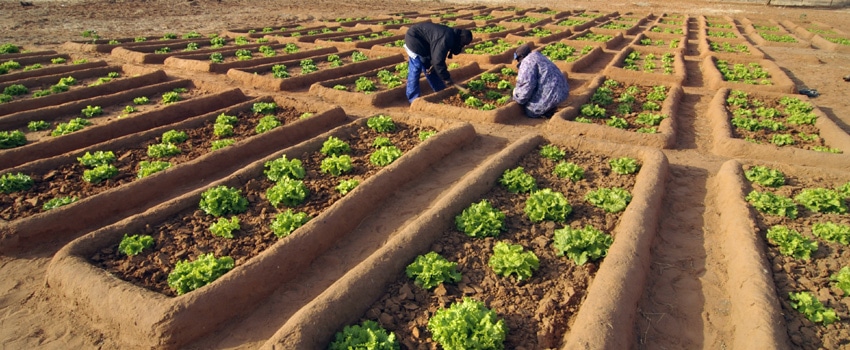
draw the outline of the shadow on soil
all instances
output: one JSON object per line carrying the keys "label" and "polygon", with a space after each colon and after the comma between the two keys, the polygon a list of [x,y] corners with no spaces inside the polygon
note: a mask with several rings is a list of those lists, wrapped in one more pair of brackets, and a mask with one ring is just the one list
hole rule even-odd
{"label": "shadow on soil", "polygon": [[[701,278],[705,274],[707,254],[705,247],[704,217],[709,173],[706,169],[671,163],[669,168],[670,172],[657,236],[652,247],[653,259],[648,276],[646,293],[638,304],[639,317],[636,322],[639,349],[685,348],[703,348],[705,341],[703,318],[705,299]],[[690,320],[696,323],[681,324],[682,320]],[[693,332],[684,330],[699,330]]]}

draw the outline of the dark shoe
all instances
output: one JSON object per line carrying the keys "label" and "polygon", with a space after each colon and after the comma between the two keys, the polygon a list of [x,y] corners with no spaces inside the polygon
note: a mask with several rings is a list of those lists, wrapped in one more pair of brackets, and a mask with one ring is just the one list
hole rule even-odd
{"label": "dark shoe", "polygon": [[843,77],[843,80],[846,81],[850,81],[850,75],[847,75]]}
{"label": "dark shoe", "polygon": [[802,89],[798,91],[800,92],[798,93],[805,95],[809,97],[817,97],[820,95],[818,91],[815,89]]}

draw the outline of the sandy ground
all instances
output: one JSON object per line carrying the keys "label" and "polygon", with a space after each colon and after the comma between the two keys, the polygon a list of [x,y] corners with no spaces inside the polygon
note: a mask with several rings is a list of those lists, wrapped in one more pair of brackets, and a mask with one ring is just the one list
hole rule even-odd
{"label": "sandy ground", "polygon": [[[711,153],[711,128],[703,114],[714,93],[703,84],[698,57],[692,56],[685,59],[690,77],[684,84],[685,94],[679,110],[678,140],[675,148],[664,151],[670,162],[670,173],[658,234],[653,247],[653,263],[635,327],[639,347],[649,349],[727,349],[735,335],[729,308],[731,296],[726,291],[726,258],[718,230],[719,215],[715,206],[715,175],[727,159]],[[59,49],[60,44],[69,40],[79,40],[82,30],[95,30],[104,38],[119,38],[195,30],[202,33],[217,32],[227,29],[281,24],[293,21],[374,15],[396,11],[423,10],[454,5],[448,2],[360,1],[251,1],[247,0],[139,1],[128,0],[98,1],[32,1],[34,6],[23,7],[16,1],[3,0],[0,5],[0,43],[12,42],[30,49]],[[74,349],[117,348],[110,335],[121,330],[102,324],[93,324],[75,314],[73,306],[61,305],[45,291],[44,273],[56,246],[46,246],[37,251],[22,255],[0,257],[0,349]],[[691,15],[727,15],[733,18],[807,20],[820,21],[850,33],[850,11],[843,9],[775,8],[753,5],[690,1],[663,2],[659,1],[625,2],[596,1],[564,4],[559,1],[486,2],[487,5],[546,6],[557,9],[581,9],[643,13],[677,13]],[[840,78],[850,73],[850,55],[815,49],[760,47],[800,87],[817,88],[822,95],[812,101],[846,131],[850,131],[850,101],[847,83]],[[267,309],[257,311],[236,326],[241,333],[223,332],[192,346],[198,348],[254,348],[277,329],[273,325],[257,326],[274,317]],[[497,126],[482,126],[478,132],[496,135],[508,133]],[[469,157],[495,147],[484,140]],[[693,33],[686,54],[698,55]],[[266,306],[284,309],[283,301],[277,299]],[[459,170],[464,168],[463,162],[455,160]],[[107,54],[99,59],[111,60]]]}

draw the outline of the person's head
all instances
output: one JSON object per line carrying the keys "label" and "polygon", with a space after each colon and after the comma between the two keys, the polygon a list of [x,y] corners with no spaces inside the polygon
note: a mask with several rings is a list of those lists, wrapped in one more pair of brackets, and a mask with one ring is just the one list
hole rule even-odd
{"label": "person's head", "polygon": [[522,62],[522,60],[530,54],[532,50],[531,46],[528,44],[523,44],[517,48],[514,54],[514,58],[516,61],[518,65]]}
{"label": "person's head", "polygon": [[472,32],[470,30],[466,29],[462,29],[460,32],[461,44],[463,46],[465,46],[471,43],[473,38],[472,36]]}

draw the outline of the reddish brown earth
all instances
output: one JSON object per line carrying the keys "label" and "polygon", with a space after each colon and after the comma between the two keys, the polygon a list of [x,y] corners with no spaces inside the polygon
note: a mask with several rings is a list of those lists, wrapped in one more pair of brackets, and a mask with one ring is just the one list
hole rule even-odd
{"label": "reddish brown earth", "polygon": [[[728,158],[712,154],[711,127],[705,117],[706,107],[716,91],[706,87],[700,68],[696,21],[691,20],[684,59],[689,78],[683,83],[685,93],[679,108],[676,146],[664,152],[671,163],[657,236],[652,247],[652,261],[635,325],[635,343],[640,349],[730,348],[736,339],[749,336],[736,331],[731,303],[738,296],[728,293],[729,267],[718,207],[729,199],[716,196],[718,170]],[[396,11],[425,10],[453,5],[443,2],[355,1],[297,1],[197,0],[180,2],[153,0],[80,1],[34,0],[34,6],[23,7],[12,1],[0,3],[0,43],[11,42],[33,50],[58,48],[64,41],[79,40],[81,31],[94,28],[105,39],[197,31],[205,34],[232,29],[281,25],[294,20],[332,19],[338,17],[375,16]],[[0,256],[0,336],[2,348],[89,349],[122,347],[114,341],[119,327],[93,323],[51,294],[44,282],[46,267],[62,243],[53,243],[27,253]],[[562,10],[578,9],[629,12],[639,14],[667,12],[699,16],[746,18],[758,23],[768,19],[789,20],[801,26],[815,20],[850,33],[850,12],[846,9],[785,8],[696,1],[669,2],[655,1],[628,2],[595,1],[565,4],[559,1],[526,1],[516,6],[547,6]],[[848,83],[840,78],[850,73],[850,55],[819,49],[758,46],[770,59],[776,62],[798,87],[817,88],[822,95],[811,101],[846,131],[850,131],[850,101],[847,97]],[[408,191],[401,191],[388,205],[403,203],[427,207],[434,195],[504,144],[495,139],[516,139],[522,131],[537,132],[543,125],[529,120],[516,128],[497,125],[475,125],[481,137],[422,176],[424,180]],[[186,347],[200,349],[251,349],[263,344],[285,322],[290,294],[281,293],[245,316],[233,321],[230,327]],[[838,311],[841,322],[827,327],[817,326],[790,310],[783,310],[793,348],[804,343],[829,348],[847,346],[848,300],[824,287],[823,272],[814,272],[815,277],[799,283],[808,288],[824,290],[820,299]],[[816,265],[829,267],[849,265],[846,247],[824,244],[815,256]],[[397,213],[389,209],[363,224],[364,229],[396,228],[417,213]],[[599,61],[570,76],[587,82],[626,44],[605,51]],[[810,269],[775,257],[775,251],[769,250],[774,276],[795,273]],[[797,169],[795,176],[811,179],[799,183],[825,183],[818,168]],[[230,82],[225,76],[168,71],[177,76],[203,80]],[[108,54],[71,53],[73,58],[113,60]],[[787,284],[777,285],[776,294],[786,308]],[[345,109],[352,116],[369,116],[376,110]],[[407,107],[401,103],[384,111],[402,113]],[[487,304],[505,303],[505,299],[494,297]],[[393,285],[389,291],[405,291],[404,285]],[[542,347],[538,338],[524,345]],[[341,274],[328,266],[329,276]],[[842,174],[843,181],[850,179],[850,175]]]}

